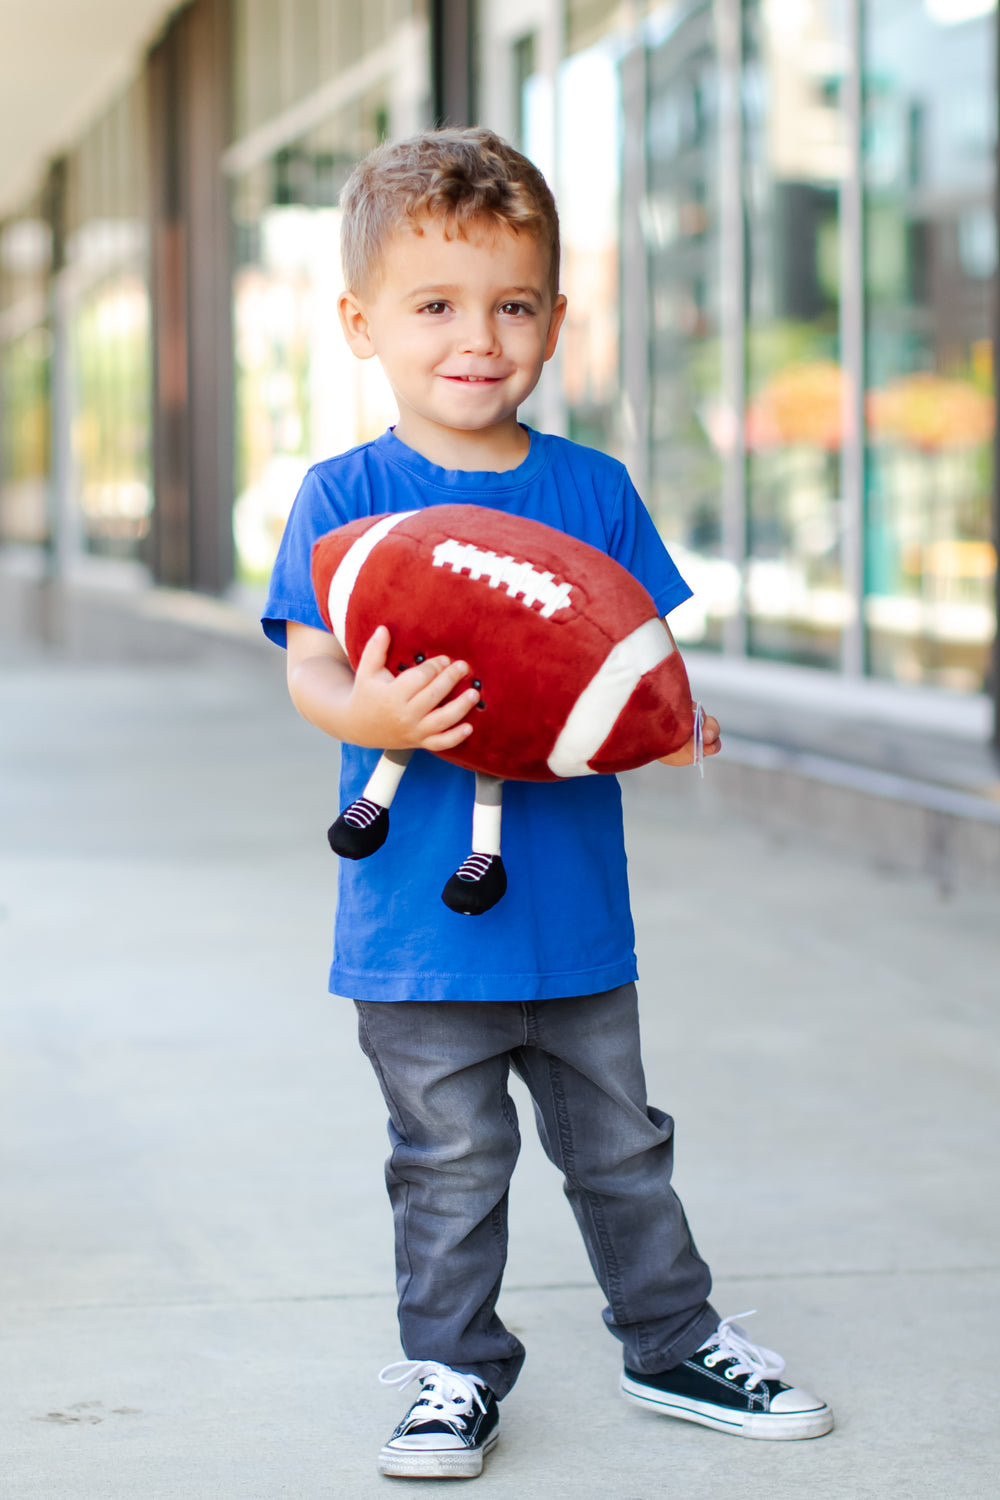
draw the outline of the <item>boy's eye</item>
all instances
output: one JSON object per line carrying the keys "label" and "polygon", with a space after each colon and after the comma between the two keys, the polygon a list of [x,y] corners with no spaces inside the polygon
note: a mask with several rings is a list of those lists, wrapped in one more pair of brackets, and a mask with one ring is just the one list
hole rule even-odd
{"label": "boy's eye", "polygon": [[429,313],[433,315],[439,315],[447,311],[448,304],[442,301],[436,301],[423,305],[420,309],[421,312]]}
{"label": "boy's eye", "polygon": [[533,308],[521,302],[506,302],[500,306],[500,312],[505,315],[512,316],[529,316],[533,314]]}

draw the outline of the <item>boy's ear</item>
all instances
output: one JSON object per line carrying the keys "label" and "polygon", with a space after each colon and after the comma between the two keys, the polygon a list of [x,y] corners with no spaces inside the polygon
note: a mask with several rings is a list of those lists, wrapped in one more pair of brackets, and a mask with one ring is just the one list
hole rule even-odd
{"label": "boy's ear", "polygon": [[344,291],[338,299],[338,313],[345,338],[352,352],[361,360],[373,357],[376,351],[370,335],[368,317],[364,307],[354,294]]}
{"label": "boy's ear", "polygon": [[545,346],[544,361],[551,360],[556,348],[560,331],[564,320],[567,308],[567,300],[564,294],[559,294],[556,298],[551,311]]}

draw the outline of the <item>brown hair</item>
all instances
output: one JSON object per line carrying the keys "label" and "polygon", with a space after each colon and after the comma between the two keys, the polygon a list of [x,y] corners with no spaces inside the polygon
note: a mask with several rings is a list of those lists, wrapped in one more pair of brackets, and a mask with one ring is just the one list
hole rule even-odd
{"label": "brown hair", "polygon": [[427,216],[445,221],[446,231],[463,237],[473,222],[486,220],[534,235],[550,248],[550,287],[554,297],[558,288],[560,248],[558,215],[553,195],[538,169],[499,136],[484,128],[444,128],[376,148],[354,169],[342,192],[341,254],[347,290],[361,293],[377,282],[380,261],[387,239],[406,220],[416,227]]}

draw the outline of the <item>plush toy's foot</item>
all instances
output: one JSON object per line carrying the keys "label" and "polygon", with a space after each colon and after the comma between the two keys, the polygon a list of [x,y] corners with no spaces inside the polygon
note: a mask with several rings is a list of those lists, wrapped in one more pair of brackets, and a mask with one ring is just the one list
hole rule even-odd
{"label": "plush toy's foot", "polygon": [[376,852],[386,840],[389,828],[389,810],[366,798],[360,798],[351,803],[328,830],[328,841],[334,852],[344,857],[355,860],[362,859]]}
{"label": "plush toy's foot", "polygon": [[477,915],[484,913],[498,903],[507,890],[507,879],[501,856],[473,853],[464,862],[447,883],[442,894],[442,900],[452,910],[460,914]]}

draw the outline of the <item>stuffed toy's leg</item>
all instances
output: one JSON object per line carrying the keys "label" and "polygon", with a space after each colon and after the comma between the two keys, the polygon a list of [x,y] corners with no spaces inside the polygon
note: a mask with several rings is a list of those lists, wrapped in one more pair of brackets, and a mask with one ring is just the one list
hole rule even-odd
{"label": "stuffed toy's leg", "polygon": [[449,908],[461,914],[479,915],[493,907],[503,896],[507,888],[507,879],[500,853],[502,802],[502,779],[476,772],[475,801],[473,819],[472,852],[447,883],[441,897]]}
{"label": "stuffed toy's leg", "polygon": [[338,817],[328,831],[328,840],[332,849],[341,856],[355,860],[364,858],[376,852],[386,840],[389,827],[389,809],[412,753],[407,750],[392,750],[383,753],[365,787],[362,797],[352,802]]}

